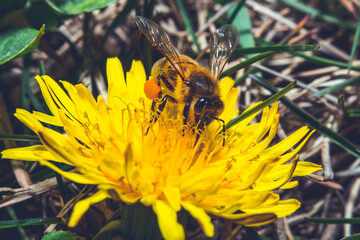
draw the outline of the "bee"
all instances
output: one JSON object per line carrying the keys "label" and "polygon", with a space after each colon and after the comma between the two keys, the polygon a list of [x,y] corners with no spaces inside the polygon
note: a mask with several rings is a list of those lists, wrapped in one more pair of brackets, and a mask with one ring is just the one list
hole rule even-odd
{"label": "bee", "polygon": [[225,25],[220,28],[214,33],[210,42],[210,69],[202,66],[194,60],[187,56],[183,55],[178,55],[166,32],[162,27],[145,17],[137,16],[135,20],[138,27],[150,42],[164,57],[156,62],[152,67],[150,79],[145,83],[144,90],[146,95],[150,100],[154,100],[152,106],[152,110],[153,114],[151,122],[156,122],[161,113],[167,105],[175,107],[177,113],[182,113],[183,117],[183,124],[200,129],[209,124],[214,120],[219,120],[223,122],[223,130],[225,133],[225,126],[224,121],[218,118],[223,111],[224,107],[224,103],[220,98],[219,77],[225,65],[234,51],[239,39],[239,32],[233,25]]}

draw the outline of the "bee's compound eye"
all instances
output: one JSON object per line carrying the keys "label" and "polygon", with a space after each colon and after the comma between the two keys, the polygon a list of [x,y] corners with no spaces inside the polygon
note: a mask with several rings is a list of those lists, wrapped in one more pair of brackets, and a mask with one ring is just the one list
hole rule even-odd
{"label": "bee's compound eye", "polygon": [[194,109],[195,112],[198,113],[202,112],[206,107],[206,106],[208,103],[208,99],[206,98],[199,98],[195,104]]}
{"label": "bee's compound eye", "polygon": [[155,78],[151,76],[148,81],[145,82],[144,87],[144,91],[147,98],[151,100],[155,100],[155,99],[160,97],[161,89],[158,82],[157,78]]}

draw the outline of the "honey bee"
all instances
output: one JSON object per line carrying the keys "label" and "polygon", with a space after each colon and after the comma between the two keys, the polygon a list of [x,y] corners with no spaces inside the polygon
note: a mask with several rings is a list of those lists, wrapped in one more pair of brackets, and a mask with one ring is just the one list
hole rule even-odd
{"label": "honey bee", "polygon": [[[217,117],[223,112],[224,104],[220,98],[219,77],[224,67],[234,50],[238,42],[239,36],[238,30],[233,25],[225,25],[220,28],[214,33],[210,42],[210,69],[202,66],[194,60],[187,56],[178,54],[165,31],[161,26],[146,18],[138,16],[135,19],[137,25],[145,36],[157,50],[165,56],[156,62],[152,68],[150,78],[146,83],[144,89],[146,96],[153,101],[152,108],[153,116],[150,122],[156,122],[159,116],[166,106],[172,104],[176,109],[177,114],[182,112],[183,118],[183,124],[192,127],[196,126],[199,130],[209,124],[214,120],[219,120],[223,122],[223,131],[225,132],[225,122]],[[156,105],[155,99],[160,99]]]}

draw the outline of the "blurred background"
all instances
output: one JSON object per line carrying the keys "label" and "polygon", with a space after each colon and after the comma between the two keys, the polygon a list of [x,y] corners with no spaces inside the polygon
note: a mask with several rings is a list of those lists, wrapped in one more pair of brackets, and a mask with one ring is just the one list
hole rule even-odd
{"label": "blurred background", "polygon": [[[359,0],[242,0],[236,1],[216,0],[98,0],[1,0],[0,7],[0,150],[20,146],[26,146],[37,140],[30,131],[12,116],[16,108],[48,112],[34,76],[45,74],[50,75],[53,79],[86,84],[95,96],[106,94],[106,58],[119,57],[126,72],[134,59],[142,61],[149,76],[153,64],[163,56],[143,37],[135,24],[134,16],[139,15],[152,19],[166,30],[178,52],[192,57],[208,67],[209,52],[208,43],[211,35],[217,28],[225,24],[232,24],[240,30],[239,45],[226,67],[224,73],[234,78],[240,93],[238,108],[242,111],[257,101],[265,100],[291,82],[297,80],[297,86],[281,99],[279,111],[281,115],[277,141],[283,139],[301,126],[307,125],[316,131],[300,154],[301,160],[323,164],[324,171],[299,180],[299,187],[280,193],[283,199],[294,197],[302,201],[302,207],[294,214],[275,223],[256,228],[256,232],[264,239],[337,239],[360,232],[359,219],[360,159],[359,145],[360,141],[360,103],[359,99],[360,67],[358,44],[360,35]],[[0,220],[16,220],[38,218],[68,217],[74,200],[84,186],[64,182],[50,170],[33,163],[2,160],[0,164],[0,193],[3,197],[0,203]],[[60,230],[69,230],[66,225],[55,220],[32,226],[30,221],[25,221],[26,226],[14,228],[0,228],[0,239],[41,239],[45,231]],[[71,231],[86,239],[91,239],[100,229],[112,212],[108,205],[96,204],[77,227]],[[233,231],[232,239],[249,239],[246,231],[234,225],[229,226],[215,219],[216,233],[215,239],[224,239],[223,231]],[[195,222],[190,222],[188,239],[205,239]],[[56,227],[47,223],[57,223]]]}

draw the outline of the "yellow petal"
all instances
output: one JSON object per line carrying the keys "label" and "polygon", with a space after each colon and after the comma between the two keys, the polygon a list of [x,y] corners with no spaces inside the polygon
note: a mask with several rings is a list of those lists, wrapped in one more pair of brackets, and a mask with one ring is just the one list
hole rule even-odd
{"label": "yellow petal", "polygon": [[270,208],[278,217],[279,218],[290,215],[291,214],[297,210],[299,207],[300,209],[301,204],[298,200],[294,199],[289,199],[285,200],[279,201],[278,205],[274,206]]}
{"label": "yellow petal", "polygon": [[[44,79],[45,76],[41,77],[37,75],[35,78],[37,81],[40,87],[42,94],[47,105],[54,116],[57,117],[58,113],[58,107],[55,103],[53,99],[50,94]],[[46,76],[49,78],[51,77]]]}
{"label": "yellow petal", "polygon": [[34,111],[33,114],[36,119],[42,122],[44,122],[55,126],[59,126],[62,127],[63,125],[63,124],[58,117],[48,115],[40,112]]}
{"label": "yellow petal", "polygon": [[163,189],[163,192],[169,204],[176,212],[181,210],[181,202],[180,204],[181,198],[179,188],[167,186]]}
{"label": "yellow petal", "polygon": [[153,206],[151,205],[155,204],[156,201],[158,196],[155,194],[149,194],[144,196],[143,196],[140,201],[140,202],[146,206]]}
{"label": "yellow petal", "polygon": [[[72,104],[74,104],[75,108],[75,109],[70,112],[69,110],[69,113],[81,122],[84,122],[84,117],[86,121],[96,121],[97,110],[97,104],[93,96],[87,88],[82,84],[78,84],[74,86],[71,84],[65,81],[61,81],[64,87],[67,91],[71,99]],[[69,108],[68,107],[65,102],[64,104],[65,108]],[[71,119],[68,115],[67,118],[68,117]],[[66,114],[67,115],[67,111]]]}
{"label": "yellow petal", "polygon": [[118,97],[122,95],[120,94],[127,89],[122,65],[118,58],[109,58],[107,61],[106,68],[108,83],[108,103],[111,107],[113,105],[113,101]]}
{"label": "yellow petal", "polygon": [[127,85],[130,96],[133,100],[132,103],[137,103],[139,98],[147,99],[146,98],[145,93],[143,87],[145,83],[146,79],[146,76],[144,68],[141,62],[133,60],[132,65],[130,71],[126,73]]}
{"label": "yellow petal", "polygon": [[297,165],[298,160],[297,159],[299,158],[295,158],[292,164],[288,164],[289,168],[289,170],[283,175],[278,177],[277,181],[272,181],[268,184],[261,184],[261,183],[254,187],[255,190],[256,188],[256,191],[262,191],[273,190],[281,187],[282,186],[292,177],[293,173],[294,172]]}
{"label": "yellow petal", "polygon": [[276,214],[278,218],[280,218],[291,214],[297,210],[301,205],[301,204],[298,200],[294,199],[286,199],[288,200],[283,200],[279,201],[276,205],[271,205],[252,209],[248,209],[247,208],[246,213],[250,213],[257,214],[267,212],[271,212]]}
{"label": "yellow petal", "polygon": [[232,78],[228,77],[226,77],[219,82],[220,92],[220,96],[223,100],[227,95],[231,90],[232,90],[235,83],[235,82]]}
{"label": "yellow petal", "polygon": [[230,121],[233,118],[238,114],[239,110],[235,108],[238,98],[238,89],[233,88],[228,94],[224,100],[224,103],[225,107],[223,113],[218,117],[226,122]]}
{"label": "yellow petal", "polygon": [[69,227],[75,227],[85,212],[89,209],[90,205],[103,201],[105,199],[110,197],[106,191],[102,191],[100,190],[90,197],[80,201],[74,206],[73,211],[68,224]]}
{"label": "yellow petal", "polygon": [[302,161],[299,161],[297,166],[293,175],[293,177],[304,176],[305,176],[314,172],[320,171],[322,170],[322,166],[314,163]]}
{"label": "yellow petal", "polygon": [[29,128],[35,132],[36,133],[41,129],[43,129],[44,128],[42,124],[30,113],[27,111],[23,109],[16,109],[16,113],[13,115],[17,118]]}
{"label": "yellow petal", "polygon": [[266,213],[267,212],[263,213],[254,213],[256,214],[250,213],[230,214],[221,214],[220,216],[227,219],[239,224],[250,227],[253,226],[257,226],[270,223],[275,221],[278,219],[276,215],[276,214],[270,212]]}
{"label": "yellow petal", "polygon": [[295,132],[279,143],[271,147],[266,149],[261,155],[263,156],[267,156],[267,158],[273,158],[273,156],[279,156],[287,151],[296,144],[307,134],[309,130],[308,127],[302,127]]}
{"label": "yellow petal", "polygon": [[72,181],[83,184],[96,184],[100,182],[101,180],[98,178],[91,178],[90,176],[84,175],[78,173],[68,172],[62,170],[53,164],[49,162],[40,160],[38,160],[40,164],[48,167],[66,178],[67,178]]}
{"label": "yellow petal", "polygon": [[[63,109],[67,116],[68,117],[73,120],[76,121],[78,116],[77,115],[77,109],[74,103],[59,85],[53,79],[48,76],[45,75],[41,77],[43,79],[52,98],[58,108],[59,109]],[[53,114],[55,115],[54,111]]]}
{"label": "yellow petal", "polygon": [[290,181],[292,182],[288,182],[279,188],[283,189],[290,189],[296,187],[298,185],[298,181]]}
{"label": "yellow petal", "polygon": [[167,240],[178,240],[185,239],[185,234],[182,225],[177,222],[177,214],[175,210],[171,208],[168,204],[163,201],[159,200],[157,200],[153,206],[153,209],[156,215],[157,215],[159,227],[163,237]]}
{"label": "yellow petal", "polygon": [[196,205],[186,202],[182,202],[182,205],[186,211],[187,210],[191,215],[191,216],[195,218],[201,226],[206,236],[211,237],[215,236],[214,235],[214,226],[211,222],[211,219],[209,215],[207,214],[203,208],[195,206]]}
{"label": "yellow petal", "polygon": [[51,155],[43,145],[36,145],[32,146],[19,148],[8,149],[1,152],[2,156],[2,158],[14,159],[26,161],[37,161],[40,159],[54,161],[61,162],[56,159],[53,155]]}

